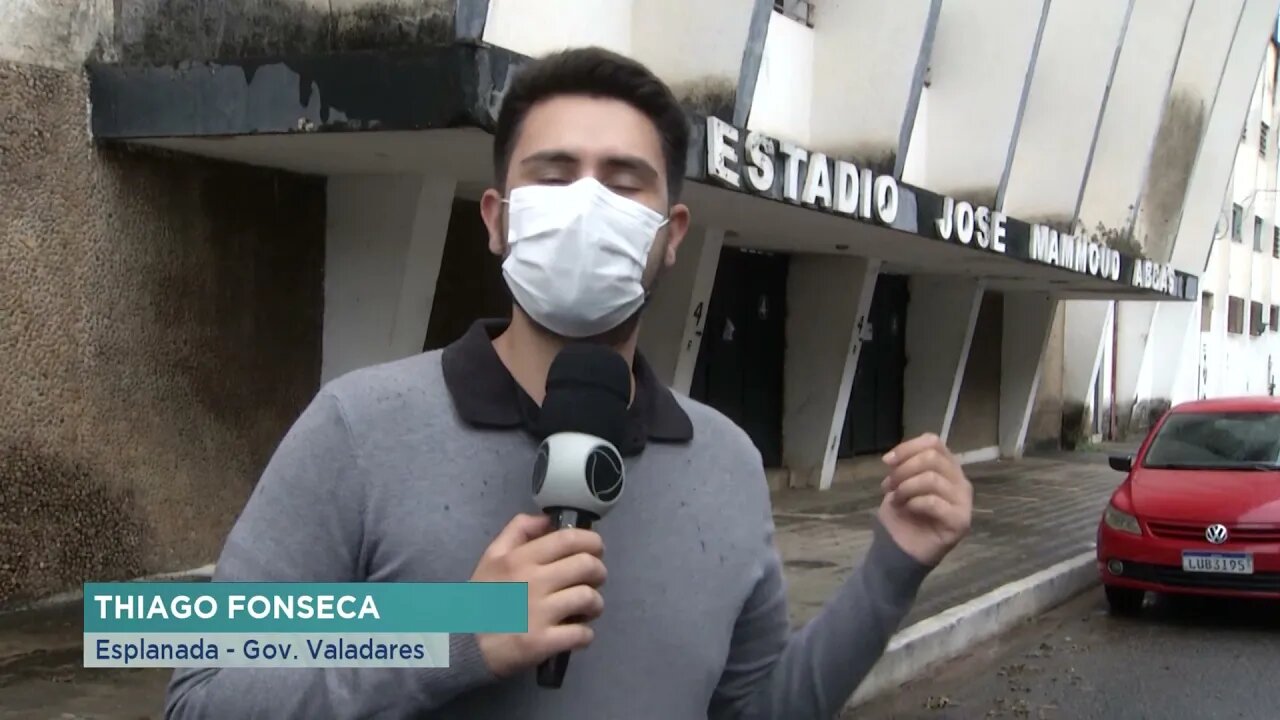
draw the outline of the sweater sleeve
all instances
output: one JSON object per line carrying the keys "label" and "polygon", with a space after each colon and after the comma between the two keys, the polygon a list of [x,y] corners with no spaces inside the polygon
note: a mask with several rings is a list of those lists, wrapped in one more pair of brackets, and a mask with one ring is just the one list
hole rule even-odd
{"label": "sweater sleeve", "polygon": [[912,605],[919,587],[932,568],[920,563],[903,551],[877,522],[872,544],[861,566],[844,582],[820,613],[795,634],[790,631],[785,584],[780,557],[773,542],[772,520],[767,525],[766,540],[759,577],[737,621],[725,671],[714,695],[709,714],[714,720],[763,720],[771,718],[819,719],[836,717],[877,661]]}
{"label": "sweater sleeve", "polygon": [[[364,492],[357,447],[337,397],[326,389],[310,404],[281,442],[230,534],[216,568],[214,581],[358,582],[365,580]],[[374,717],[407,719],[439,707],[461,693],[493,680],[471,635],[453,635],[450,640],[450,667],[438,669],[336,668],[178,669],[169,684],[165,710],[167,719]]]}

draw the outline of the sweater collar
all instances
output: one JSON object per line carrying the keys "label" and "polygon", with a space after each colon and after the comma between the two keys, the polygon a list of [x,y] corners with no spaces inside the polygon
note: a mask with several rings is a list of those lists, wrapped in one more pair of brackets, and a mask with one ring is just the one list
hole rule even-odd
{"label": "sweater collar", "polygon": [[[508,326],[508,320],[479,320],[459,339],[442,350],[442,367],[445,383],[455,408],[464,422],[476,427],[495,429],[523,429],[535,433],[540,408],[516,382],[499,357],[491,342]],[[669,389],[662,384],[644,357],[637,351],[634,360],[635,396],[628,412],[628,428],[620,452],[628,456],[640,453],[648,442],[679,443],[691,441],[693,434],[692,423]]]}

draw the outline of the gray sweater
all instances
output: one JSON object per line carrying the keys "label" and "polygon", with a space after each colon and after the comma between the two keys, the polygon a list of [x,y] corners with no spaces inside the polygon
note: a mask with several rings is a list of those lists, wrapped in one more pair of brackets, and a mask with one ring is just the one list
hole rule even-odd
{"label": "gray sweater", "polygon": [[[874,664],[906,614],[929,568],[913,560],[880,527],[865,559],[816,618],[794,634],[789,625],[783,570],[774,542],[770,498],[757,449],[735,424],[705,405],[677,395],[694,428],[692,442],[651,445],[627,462],[627,487],[621,501],[597,527],[608,548],[604,615],[594,623],[595,640],[588,649],[575,653],[561,690],[539,688],[532,671],[500,681],[487,670],[472,636],[455,634],[450,640],[451,666],[445,669],[179,669],[170,683],[167,718],[249,719],[391,718],[652,720],[833,718]],[[232,531],[217,565],[215,581],[465,581],[493,536],[518,512],[535,513],[529,479],[537,442],[527,433],[479,429],[461,421],[445,388],[439,351],[347,374],[325,386],[283,439]]]}

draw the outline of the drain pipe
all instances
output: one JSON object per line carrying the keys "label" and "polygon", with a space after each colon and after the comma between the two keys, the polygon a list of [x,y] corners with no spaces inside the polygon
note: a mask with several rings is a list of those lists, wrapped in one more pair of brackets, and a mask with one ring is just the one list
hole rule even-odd
{"label": "drain pipe", "polygon": [[1118,357],[1119,351],[1118,341],[1119,301],[1113,299],[1112,318],[1112,331],[1111,366],[1110,370],[1111,376],[1109,424],[1109,440],[1113,442],[1117,440],[1118,429],[1117,402]]}

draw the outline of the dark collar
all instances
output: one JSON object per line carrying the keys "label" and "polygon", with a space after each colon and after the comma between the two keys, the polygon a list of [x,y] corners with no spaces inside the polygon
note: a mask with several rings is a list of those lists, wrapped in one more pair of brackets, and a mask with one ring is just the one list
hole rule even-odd
{"label": "dark collar", "polygon": [[[515,381],[492,346],[492,342],[507,326],[508,320],[479,320],[459,339],[445,348],[442,354],[442,367],[445,383],[457,412],[466,423],[478,427],[497,429],[523,428],[534,433],[540,408]],[[692,423],[669,389],[660,382],[644,358],[637,351],[633,365],[635,380],[635,397],[629,409],[628,433],[619,451],[628,456],[639,454],[649,440],[673,443],[688,442],[693,436]]]}

